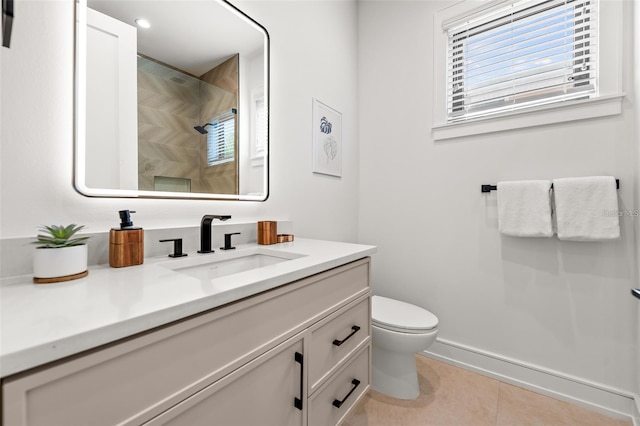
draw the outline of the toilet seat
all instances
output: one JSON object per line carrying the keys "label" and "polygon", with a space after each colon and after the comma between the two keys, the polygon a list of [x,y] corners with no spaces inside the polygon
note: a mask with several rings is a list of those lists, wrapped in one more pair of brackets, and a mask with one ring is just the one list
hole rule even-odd
{"label": "toilet seat", "polygon": [[412,334],[421,334],[430,332],[437,328],[438,322],[438,318],[430,312],[424,309],[414,305],[396,300],[374,295],[372,298],[372,325],[388,330],[393,331]]}

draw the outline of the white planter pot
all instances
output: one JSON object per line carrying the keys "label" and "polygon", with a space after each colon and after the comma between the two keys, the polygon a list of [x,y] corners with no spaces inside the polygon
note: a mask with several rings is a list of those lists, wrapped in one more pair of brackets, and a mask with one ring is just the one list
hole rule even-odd
{"label": "white planter pot", "polygon": [[34,277],[39,278],[46,278],[63,277],[78,274],[87,270],[88,254],[88,247],[87,244],[61,248],[38,248],[34,249],[33,268]]}

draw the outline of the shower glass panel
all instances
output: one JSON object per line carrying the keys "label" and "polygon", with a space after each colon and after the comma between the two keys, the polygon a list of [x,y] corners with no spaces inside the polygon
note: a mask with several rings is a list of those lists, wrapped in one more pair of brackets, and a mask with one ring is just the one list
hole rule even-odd
{"label": "shower glass panel", "polygon": [[[138,55],[138,165],[138,189],[143,190],[159,190],[154,184],[154,179],[159,176],[180,179],[188,179],[191,183],[189,192],[204,193],[238,194],[238,164],[235,158],[223,164],[210,165],[207,159],[207,137],[193,128],[198,124],[204,122],[222,112],[237,108],[237,81],[229,84],[229,78],[218,68],[237,69],[237,56],[231,58],[198,78],[187,73],[145,57]],[[238,145],[236,134],[232,135],[234,148]],[[223,83],[219,83],[219,75],[225,75]]]}

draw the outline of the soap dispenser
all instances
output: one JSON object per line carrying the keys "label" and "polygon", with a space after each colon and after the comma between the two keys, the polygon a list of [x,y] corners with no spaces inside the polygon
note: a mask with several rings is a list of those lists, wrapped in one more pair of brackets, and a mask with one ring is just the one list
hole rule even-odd
{"label": "soap dispenser", "polygon": [[110,230],[109,261],[110,266],[115,268],[139,265],[143,263],[144,259],[144,232],[142,228],[134,227],[129,214],[136,211],[122,210],[118,212],[121,220],[120,228],[113,228]]}

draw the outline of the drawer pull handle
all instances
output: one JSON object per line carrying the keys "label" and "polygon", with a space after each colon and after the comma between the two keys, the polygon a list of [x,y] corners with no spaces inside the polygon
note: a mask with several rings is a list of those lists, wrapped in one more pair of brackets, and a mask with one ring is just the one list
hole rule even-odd
{"label": "drawer pull handle", "polygon": [[342,340],[337,340],[337,339],[333,341],[333,345],[338,346],[340,346],[350,338],[357,332],[360,330],[360,327],[355,325],[351,328],[352,331],[347,337]]}
{"label": "drawer pull handle", "polygon": [[340,408],[356,389],[359,385],[360,381],[354,378],[351,382],[353,386],[353,387],[345,397],[341,400],[339,400],[335,399],[333,402],[333,406]]}
{"label": "drawer pull handle", "polygon": [[303,363],[304,363],[302,354],[298,352],[295,352],[295,362],[299,363],[300,365],[300,398],[296,397],[295,396],[294,402],[294,406],[300,410],[302,411],[303,409],[302,396],[303,398]]}

